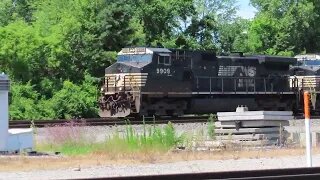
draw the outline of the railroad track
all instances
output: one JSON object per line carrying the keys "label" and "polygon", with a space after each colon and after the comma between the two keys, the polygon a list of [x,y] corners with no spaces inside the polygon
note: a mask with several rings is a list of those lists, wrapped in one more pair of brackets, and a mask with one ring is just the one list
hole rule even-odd
{"label": "railroad track", "polygon": [[[129,117],[124,119],[112,118],[98,118],[76,119],[71,119],[67,120],[63,119],[53,120],[37,120],[33,121],[27,120],[19,120],[9,121],[9,127],[12,128],[28,128],[32,126],[37,127],[42,127],[51,126],[62,125],[70,123],[75,123],[79,125],[96,126],[105,126],[124,125],[129,122],[125,120],[129,120],[130,124],[134,125],[139,124],[143,124],[143,120],[138,120],[132,117]],[[157,118],[154,122],[153,118],[149,117],[145,118],[145,123],[148,124],[167,124],[169,121],[173,123],[188,123],[203,122],[207,122],[208,120],[208,116],[187,116],[183,117],[178,117],[174,118],[170,117],[163,117]],[[305,118],[301,115],[295,117],[295,119],[303,119]],[[313,119],[320,119],[320,116],[314,116],[310,118]]]}
{"label": "railroad track", "polygon": [[[294,119],[304,119],[305,118],[304,115],[299,115],[294,117],[296,118]],[[320,115],[316,115],[318,116],[311,116],[310,120],[311,119],[320,119]]]}
{"label": "railroad track", "polygon": [[[24,128],[37,127],[60,126],[67,125],[71,123],[75,123],[76,125],[97,126],[107,126],[124,125],[130,123],[131,125],[142,124],[143,124],[143,120],[138,120],[134,118],[119,119],[115,118],[89,118],[85,119],[73,119],[67,120],[63,119],[55,120],[37,120],[33,121],[27,120],[21,120],[9,121],[9,128]],[[167,124],[169,121],[176,124],[179,123],[188,123],[203,122],[207,122],[208,120],[208,116],[190,116],[186,117],[178,117],[174,118],[170,117],[163,117],[153,120],[153,118],[145,118],[145,124]]]}
{"label": "railroad track", "polygon": [[120,180],[118,179],[127,180],[139,179],[142,180],[155,180],[153,179],[162,180],[170,180],[174,179],[176,180],[180,179],[184,180],[203,179],[211,179],[215,180],[217,179],[240,180],[269,180],[273,179],[282,180],[316,180],[320,179],[320,167],[315,167],[313,168],[301,168],[279,169],[256,170],[244,171],[235,171],[213,172],[199,173],[177,174],[154,175],[140,176],[133,176],[127,177],[123,176],[119,177],[110,177],[102,178],[104,177],[94,178],[87,178],[93,180],[99,179]]}

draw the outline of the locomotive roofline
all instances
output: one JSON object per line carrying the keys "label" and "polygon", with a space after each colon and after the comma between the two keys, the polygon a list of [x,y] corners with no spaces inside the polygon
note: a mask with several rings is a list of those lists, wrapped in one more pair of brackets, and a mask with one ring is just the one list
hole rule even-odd
{"label": "locomotive roofline", "polygon": [[136,54],[146,54],[163,53],[172,53],[169,49],[165,48],[161,48],[145,47],[125,47],[127,48],[122,48],[122,50],[116,55],[122,55],[129,54],[127,55],[133,54],[131,55]]}
{"label": "locomotive roofline", "polygon": [[181,52],[181,51],[191,53],[197,53],[214,55],[216,58],[220,58],[241,59],[247,59],[245,60],[251,59],[253,60],[258,59],[260,64],[261,63],[281,63],[296,64],[297,62],[297,58],[295,57],[276,56],[272,55],[246,55],[242,52],[232,52],[228,55],[217,55],[216,52],[208,50],[197,50],[177,49],[173,49],[154,47],[124,47],[126,48],[122,48],[122,50],[116,55],[122,55],[129,54],[127,55],[140,54],[147,54],[162,53],[166,53],[171,54],[178,51]]}

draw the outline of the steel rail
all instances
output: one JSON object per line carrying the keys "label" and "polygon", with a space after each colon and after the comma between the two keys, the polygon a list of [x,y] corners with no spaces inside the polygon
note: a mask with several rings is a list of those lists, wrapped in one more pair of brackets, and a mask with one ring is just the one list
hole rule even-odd
{"label": "steel rail", "polygon": [[117,180],[121,179],[126,180],[138,179],[143,180],[163,180],[180,179],[184,180],[203,179],[213,179],[213,180],[217,179],[238,180],[275,180],[273,179],[280,180],[309,180],[316,179],[314,180],[320,179],[320,167],[315,167],[313,168],[301,168],[279,169],[256,170],[240,171],[233,171],[213,172],[195,173],[173,174],[156,175],[136,176],[107,177],[91,178],[85,178],[90,180],[102,179]]}
{"label": "steel rail", "polygon": [[[29,120],[13,120],[9,121],[9,127],[12,128],[28,128],[32,126],[32,122],[33,122],[34,127],[42,127],[60,125],[69,124],[67,123],[73,122],[78,124],[81,125],[81,124],[89,126],[107,126],[124,125],[129,122],[124,120],[129,120],[131,125],[136,125],[143,124],[143,120],[138,120],[132,117],[127,117],[129,118],[124,118],[120,119],[116,118],[95,118],[77,119],[73,119],[65,120],[67,119],[47,120],[37,120],[33,121]],[[154,122],[152,117],[146,118],[145,119],[145,123],[148,124],[167,124],[169,121],[176,124],[199,123],[207,122],[208,120],[208,116],[185,116],[183,117],[178,117],[174,118],[170,117],[163,117],[157,118]],[[300,115],[299,116],[295,116],[294,120],[304,119],[304,117]],[[320,119],[320,116],[311,116],[311,119]]]}
{"label": "steel rail", "polygon": [[135,125],[144,124],[142,123],[149,124],[167,124],[169,121],[176,124],[188,123],[207,122],[208,118],[207,116],[201,116],[199,117],[188,117],[166,118],[162,118],[156,119],[154,120],[150,118],[146,118],[144,122],[142,120],[138,120],[131,118],[124,119],[110,118],[98,118],[78,119],[74,119],[66,120],[62,119],[56,120],[37,120],[33,121],[27,120],[21,120],[9,121],[9,127],[12,128],[28,128],[32,126],[35,127],[57,126],[61,126],[70,124],[71,123],[75,123],[76,125],[83,126],[107,126],[124,125],[128,124]]}

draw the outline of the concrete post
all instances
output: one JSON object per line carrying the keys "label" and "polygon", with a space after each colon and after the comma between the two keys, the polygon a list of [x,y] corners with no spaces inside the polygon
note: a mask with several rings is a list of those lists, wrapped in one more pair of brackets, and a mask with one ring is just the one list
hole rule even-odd
{"label": "concrete post", "polygon": [[6,149],[6,147],[8,136],[8,122],[9,118],[8,111],[9,111],[8,106],[8,98],[9,84],[9,80],[7,76],[3,73],[1,73],[0,76],[0,151],[2,151]]}

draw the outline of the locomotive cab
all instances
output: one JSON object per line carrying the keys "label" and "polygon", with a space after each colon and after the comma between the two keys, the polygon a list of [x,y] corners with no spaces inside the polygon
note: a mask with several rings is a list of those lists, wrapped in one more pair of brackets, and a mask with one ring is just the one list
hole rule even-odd
{"label": "locomotive cab", "polygon": [[132,113],[140,113],[142,91],[147,93],[154,90],[154,88],[146,88],[147,81],[150,76],[171,76],[171,61],[170,50],[163,48],[153,48],[137,47],[135,48],[124,48],[117,54],[117,62],[105,69],[105,73],[104,82],[100,93],[99,104],[100,110],[99,115],[102,117],[125,117]]}

